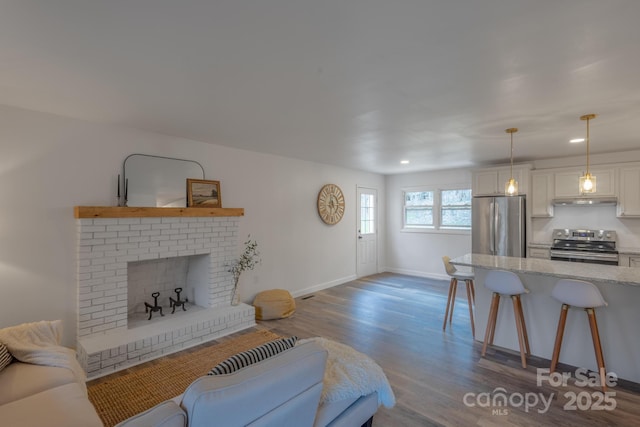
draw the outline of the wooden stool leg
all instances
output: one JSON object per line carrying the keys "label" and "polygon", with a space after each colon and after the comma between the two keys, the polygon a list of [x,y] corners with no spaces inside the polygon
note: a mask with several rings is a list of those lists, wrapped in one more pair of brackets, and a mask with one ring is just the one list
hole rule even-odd
{"label": "wooden stool leg", "polygon": [[556,336],[552,358],[550,368],[551,373],[555,372],[559,358],[563,337],[566,321],[568,311],[569,307],[567,304],[562,304],[560,316],[558,324]]}
{"label": "wooden stool leg", "polygon": [[493,346],[495,332],[497,321],[497,315],[499,310],[500,300],[500,294],[496,293],[494,293],[494,294],[496,301],[495,309],[494,310],[492,320],[492,325],[490,334],[489,339],[489,344]]}
{"label": "wooden stool leg", "polygon": [[453,289],[455,285],[455,279],[451,277],[449,288],[447,303],[444,319],[443,324],[443,331],[445,331],[447,322],[447,317],[448,319],[450,307],[452,303],[452,295]]}
{"label": "wooden stool leg", "polygon": [[531,354],[530,349],[527,330],[526,327],[526,323],[524,317],[521,299],[519,294],[517,297],[518,306],[520,315],[524,339],[526,354],[529,355]]}
{"label": "wooden stool leg", "polygon": [[469,279],[469,281],[471,292],[472,297],[474,305],[475,305],[475,294],[474,281],[473,279]]}
{"label": "wooden stool leg", "polygon": [[472,335],[475,340],[475,327],[474,323],[473,306],[471,290],[470,286],[470,282],[469,280],[465,280],[467,295],[469,311],[472,334]]}
{"label": "wooden stool leg", "polygon": [[522,368],[526,368],[526,360],[525,349],[523,328],[522,319],[522,315],[520,312],[518,301],[519,295],[512,295],[511,298],[512,298],[514,313],[519,344],[521,359]]}
{"label": "wooden stool leg", "polygon": [[594,347],[597,362],[599,370],[599,374],[601,383],[602,391],[606,392],[607,389],[606,384],[606,371],[604,363],[604,359],[597,324],[594,308],[588,308],[584,310],[586,310],[588,315],[591,331]]}
{"label": "wooden stool leg", "polygon": [[451,326],[455,303],[457,288],[458,280],[455,278],[453,278],[453,288],[452,293],[451,306],[449,314],[449,323]]}
{"label": "wooden stool leg", "polygon": [[492,298],[486,329],[481,355],[485,357],[487,346],[489,343],[489,339],[492,334],[492,329],[495,329],[495,320],[497,312],[499,298],[499,294],[494,292]]}

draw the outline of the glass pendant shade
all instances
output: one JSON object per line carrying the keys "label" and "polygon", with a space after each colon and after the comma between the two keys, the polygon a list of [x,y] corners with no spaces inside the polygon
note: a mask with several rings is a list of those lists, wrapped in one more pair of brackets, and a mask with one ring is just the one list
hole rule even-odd
{"label": "glass pendant shade", "polygon": [[589,173],[585,173],[585,175],[581,176],[579,182],[579,189],[581,194],[588,194],[596,192],[596,177]]}
{"label": "glass pendant shade", "polygon": [[596,192],[596,177],[589,172],[589,146],[590,140],[589,125],[589,121],[597,116],[594,114],[588,114],[580,117],[580,119],[586,121],[587,123],[586,145],[587,149],[586,166],[586,171],[583,176],[580,177],[579,182],[579,190],[580,194],[591,194]]}
{"label": "glass pendant shade", "polygon": [[511,144],[510,159],[511,163],[510,172],[510,178],[505,184],[505,196],[518,196],[518,183],[513,177],[513,134],[519,130],[516,128],[510,128],[505,130],[505,132],[511,134]]}
{"label": "glass pendant shade", "polygon": [[508,196],[513,196],[518,195],[518,182],[513,178],[511,178],[506,182],[505,187],[505,195]]}

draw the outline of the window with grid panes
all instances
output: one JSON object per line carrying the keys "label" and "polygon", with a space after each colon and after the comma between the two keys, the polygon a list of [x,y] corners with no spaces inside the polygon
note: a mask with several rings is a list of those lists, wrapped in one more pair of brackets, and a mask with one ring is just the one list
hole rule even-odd
{"label": "window with grid panes", "polygon": [[453,190],[441,190],[440,205],[440,227],[453,228],[471,228],[471,189],[455,189]]}
{"label": "window with grid panes", "polygon": [[375,219],[374,215],[375,209],[374,202],[375,204],[374,196],[371,194],[361,194],[361,198],[360,227],[360,234],[372,234],[376,232],[375,227]]}
{"label": "window with grid panes", "polygon": [[404,201],[403,210],[403,228],[408,229],[448,229],[471,230],[471,189],[446,189],[434,190],[425,188],[402,192]]}
{"label": "window with grid panes", "polygon": [[433,213],[434,207],[434,191],[406,191],[404,194],[404,223],[406,227],[432,227],[434,224],[434,217]]}

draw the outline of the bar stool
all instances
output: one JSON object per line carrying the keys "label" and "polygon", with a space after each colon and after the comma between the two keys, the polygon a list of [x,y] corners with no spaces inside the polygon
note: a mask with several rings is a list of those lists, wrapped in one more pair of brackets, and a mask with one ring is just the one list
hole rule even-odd
{"label": "bar stool", "polygon": [[475,328],[473,310],[473,306],[475,302],[474,275],[473,272],[460,271],[456,269],[456,267],[450,263],[450,258],[447,256],[443,256],[442,259],[447,273],[451,278],[449,288],[447,304],[443,325],[443,331],[445,331],[448,317],[451,325],[454,306],[456,296],[456,292],[458,280],[464,281],[466,286],[470,320],[473,338],[475,338]]}
{"label": "bar stool", "polygon": [[589,282],[571,279],[561,279],[556,284],[552,292],[552,296],[562,304],[555,342],[551,364],[550,368],[550,372],[555,372],[559,357],[568,310],[571,307],[583,308],[587,312],[595,353],[596,360],[598,365],[602,390],[606,392],[606,372],[603,354],[597,324],[595,312],[595,308],[607,305],[600,292],[596,286]]}
{"label": "bar stool", "polygon": [[529,292],[524,286],[518,276],[514,273],[508,271],[498,270],[492,270],[487,273],[485,283],[485,287],[493,292],[484,341],[481,354],[484,357],[486,353],[487,345],[493,343],[497,317],[500,300],[500,295],[510,296],[513,302],[514,314],[518,336],[522,367],[526,369],[526,355],[530,354],[529,342],[522,307],[520,296],[525,293]]}

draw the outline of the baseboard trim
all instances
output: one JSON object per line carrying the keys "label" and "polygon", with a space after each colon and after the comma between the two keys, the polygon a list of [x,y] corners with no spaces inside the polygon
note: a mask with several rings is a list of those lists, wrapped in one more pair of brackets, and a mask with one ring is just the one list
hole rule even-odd
{"label": "baseboard trim", "polygon": [[292,295],[294,298],[311,294],[315,292],[319,291],[339,285],[355,280],[357,278],[356,275],[351,275],[345,277],[328,282],[323,283],[306,288],[292,292]]}
{"label": "baseboard trim", "polygon": [[428,272],[413,270],[393,268],[387,268],[386,271],[393,273],[413,276],[427,278],[437,280],[445,280],[447,281],[451,279],[448,275],[436,273]]}
{"label": "baseboard trim", "polygon": [[[357,279],[357,275],[351,275],[339,279],[319,284],[295,291],[291,292],[291,295],[295,298],[308,295],[313,293],[349,282]],[[420,271],[403,269],[387,268],[383,272],[388,272],[426,278],[436,280],[450,281],[450,276],[436,273],[431,273]]]}

